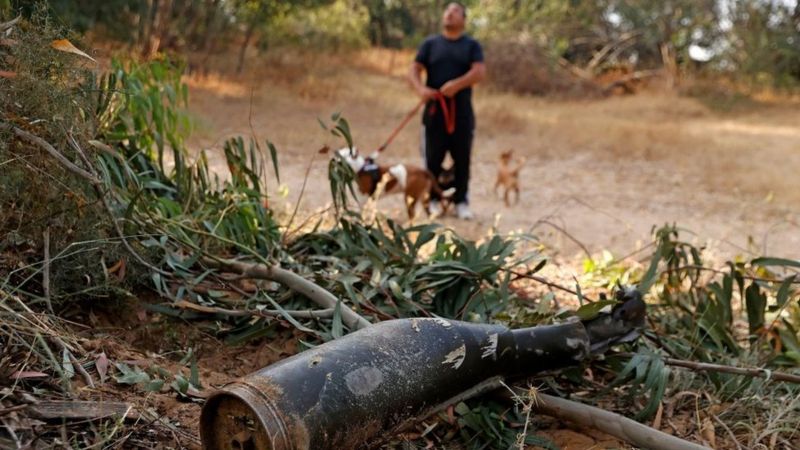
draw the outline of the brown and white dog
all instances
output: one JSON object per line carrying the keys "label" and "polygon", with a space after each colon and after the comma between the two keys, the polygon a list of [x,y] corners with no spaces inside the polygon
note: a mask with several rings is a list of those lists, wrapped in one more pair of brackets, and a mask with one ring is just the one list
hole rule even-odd
{"label": "brown and white dog", "polygon": [[374,196],[379,193],[379,184],[384,183],[381,193],[392,194],[400,193],[404,195],[409,220],[414,218],[417,204],[421,202],[427,214],[430,215],[430,193],[434,192],[445,199],[452,195],[452,190],[442,191],[437,181],[431,172],[421,167],[408,164],[398,164],[390,166],[382,165],[375,162],[377,154],[366,158],[359,154],[356,149],[342,148],[337,151],[338,155],[354,170],[359,191],[367,196]]}
{"label": "brown and white dog", "polygon": [[497,173],[497,177],[495,187],[495,195],[499,186],[503,186],[505,190],[504,195],[504,201],[507,207],[511,205],[510,198],[510,191],[516,193],[515,203],[519,202],[520,191],[519,184],[519,174],[521,169],[525,162],[524,158],[518,161],[517,164],[512,166],[513,150],[510,149],[501,153]]}

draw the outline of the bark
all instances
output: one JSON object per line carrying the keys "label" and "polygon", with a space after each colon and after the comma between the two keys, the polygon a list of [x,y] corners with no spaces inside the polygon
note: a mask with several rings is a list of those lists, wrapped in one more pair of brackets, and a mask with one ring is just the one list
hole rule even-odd
{"label": "bark", "polygon": [[255,30],[256,22],[252,21],[248,24],[245,36],[245,38],[240,49],[237,66],[237,73],[241,73],[243,69],[247,49],[253,36]]}

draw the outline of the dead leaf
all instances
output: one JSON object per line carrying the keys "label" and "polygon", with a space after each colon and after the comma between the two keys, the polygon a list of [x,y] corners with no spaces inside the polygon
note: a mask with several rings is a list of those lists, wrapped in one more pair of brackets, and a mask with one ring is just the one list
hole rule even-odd
{"label": "dead leaf", "polygon": [[716,448],[715,429],[713,422],[707,417],[702,420],[702,426],[700,431],[703,438],[709,445],[712,448]]}
{"label": "dead leaf", "polygon": [[108,274],[116,274],[117,279],[121,282],[124,278],[126,273],[126,262],[125,258],[122,258],[110,268],[108,270]]}
{"label": "dead leaf", "polygon": [[42,372],[34,371],[17,371],[11,375],[11,378],[19,380],[22,379],[39,378],[43,378],[48,376],[48,374]]}
{"label": "dead leaf", "polygon": [[652,428],[657,429],[655,430],[660,430],[661,428],[663,413],[664,408],[663,407],[663,402],[659,402],[658,408],[655,417],[653,421]]}
{"label": "dead leaf", "polygon": [[107,374],[110,363],[105,353],[103,351],[98,357],[95,362],[95,366],[100,377],[102,382],[104,382]]}
{"label": "dead leaf", "polygon": [[59,51],[71,53],[87,58],[94,62],[98,62],[96,60],[84,52],[75,47],[69,40],[65,39],[57,40],[51,42],[51,47]]}
{"label": "dead leaf", "polygon": [[12,78],[16,78],[17,74],[16,72],[10,71],[6,71],[0,70],[0,77],[5,78],[11,79]]}
{"label": "dead leaf", "polygon": [[317,151],[319,152],[317,153],[321,154],[325,154],[329,152],[330,151],[330,147],[326,145],[325,145]]}

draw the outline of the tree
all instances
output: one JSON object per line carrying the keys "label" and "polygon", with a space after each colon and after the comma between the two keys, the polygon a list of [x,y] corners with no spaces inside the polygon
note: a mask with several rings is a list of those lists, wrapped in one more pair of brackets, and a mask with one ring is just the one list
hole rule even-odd
{"label": "tree", "polygon": [[272,24],[279,18],[299,9],[317,7],[331,2],[331,0],[238,0],[233,2],[236,20],[243,25],[244,38],[240,48],[237,66],[237,72],[241,72],[244,66],[245,55],[248,47],[253,39],[259,31],[263,33],[268,32]]}
{"label": "tree", "polygon": [[641,63],[652,65],[661,64],[667,72],[669,85],[674,85],[679,75],[679,65],[689,60],[688,51],[692,44],[706,44],[717,39],[720,32],[719,25],[720,21],[719,2],[715,0],[617,0],[612,3],[609,10],[609,18],[621,32],[634,32],[640,35],[636,45],[632,48]]}
{"label": "tree", "polygon": [[778,86],[796,86],[800,79],[800,3],[793,8],[783,3],[753,0],[738,0],[731,3],[728,13],[731,25],[726,34],[727,45],[723,60],[727,66],[746,76],[753,84],[770,84]]}

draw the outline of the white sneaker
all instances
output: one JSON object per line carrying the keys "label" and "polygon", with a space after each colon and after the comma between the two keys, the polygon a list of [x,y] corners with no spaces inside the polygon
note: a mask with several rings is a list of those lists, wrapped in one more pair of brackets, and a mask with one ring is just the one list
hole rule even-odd
{"label": "white sneaker", "polygon": [[456,205],[456,213],[458,218],[464,220],[470,220],[474,218],[473,214],[472,214],[467,203],[462,202]]}
{"label": "white sneaker", "polygon": [[432,218],[436,218],[442,215],[443,211],[442,207],[439,201],[431,200],[429,203],[429,216]]}

